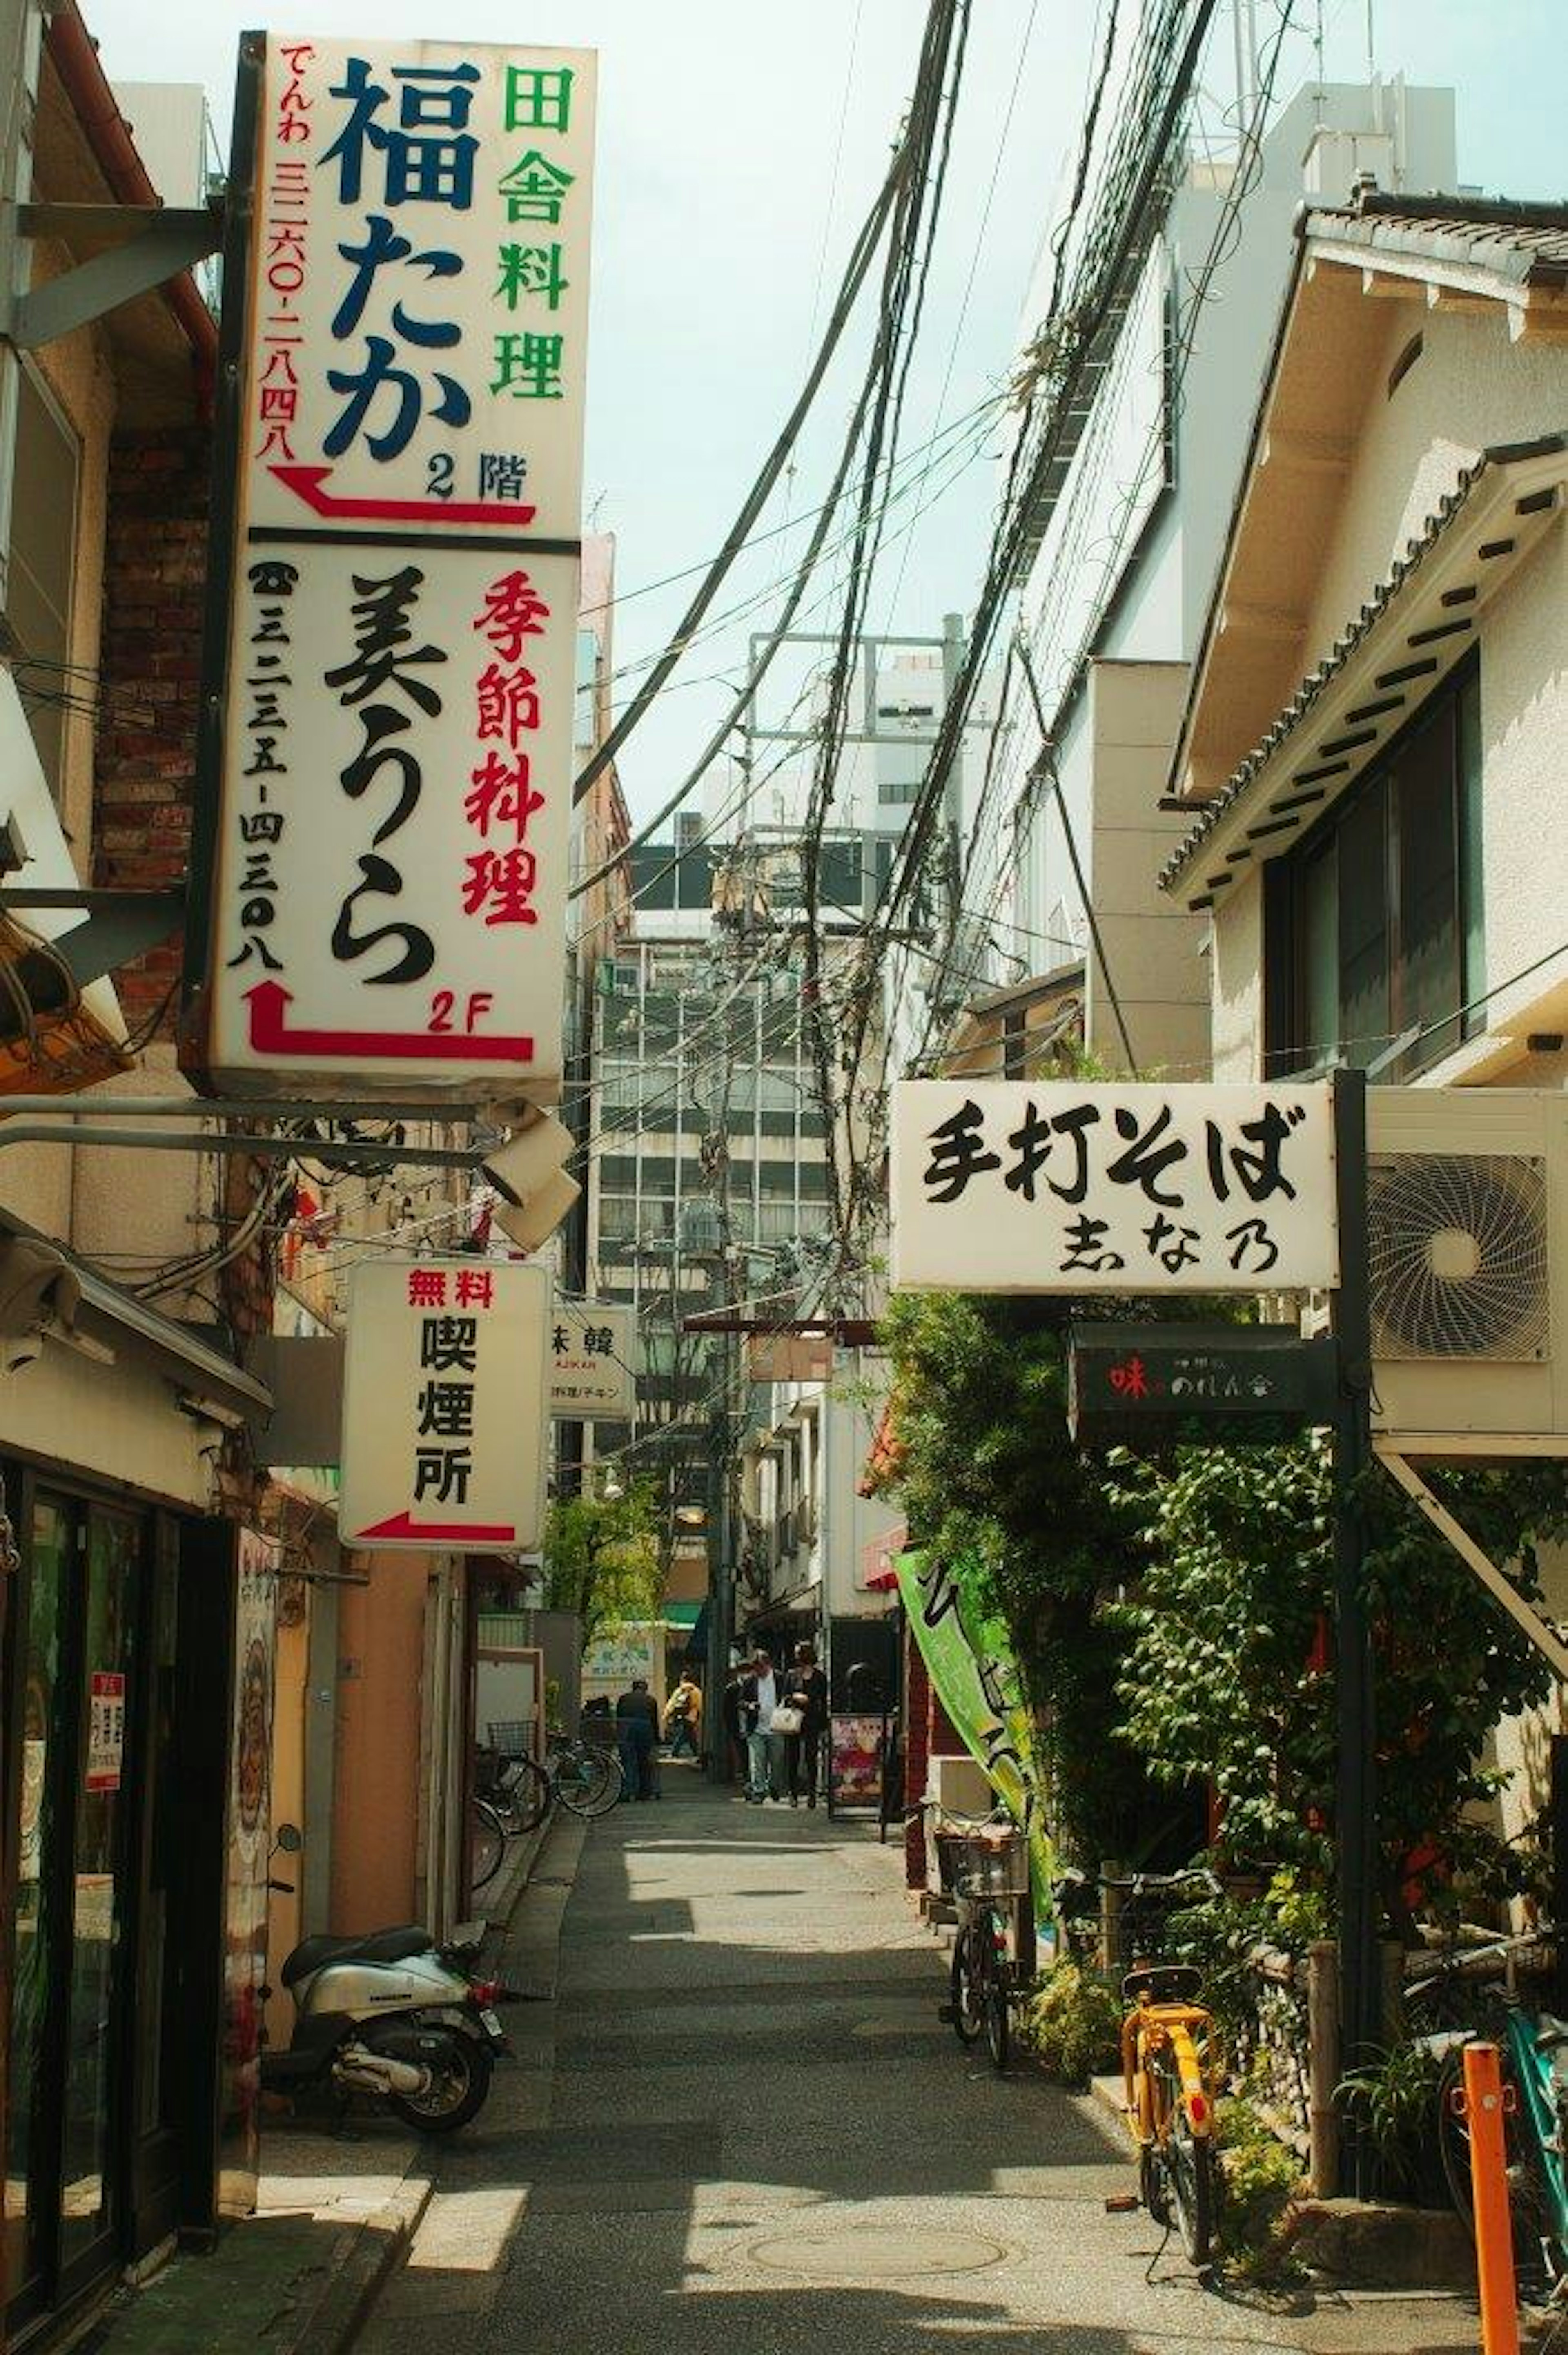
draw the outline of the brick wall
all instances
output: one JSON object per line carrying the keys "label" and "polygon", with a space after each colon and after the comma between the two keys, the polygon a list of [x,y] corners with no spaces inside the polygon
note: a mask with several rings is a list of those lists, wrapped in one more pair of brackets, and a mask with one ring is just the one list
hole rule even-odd
{"label": "brick wall", "polygon": [[[210,482],[211,434],[205,427],[196,426],[122,433],[111,449],[101,671],[102,680],[95,757],[94,882],[101,887],[157,889],[184,884],[189,851]],[[182,944],[177,935],[115,975],[116,986],[132,1035],[139,1037],[166,998],[170,999],[156,1036],[173,1037]]]}

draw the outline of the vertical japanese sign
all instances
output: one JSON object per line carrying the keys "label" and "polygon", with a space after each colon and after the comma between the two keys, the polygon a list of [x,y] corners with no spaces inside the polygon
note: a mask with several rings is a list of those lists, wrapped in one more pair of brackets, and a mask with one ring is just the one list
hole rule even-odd
{"label": "vertical japanese sign", "polygon": [[90,1674],[89,1741],[85,1786],[90,1792],[117,1792],[121,1786],[125,1730],[125,1675],[118,1671],[94,1671]]}
{"label": "vertical japanese sign", "polygon": [[249,272],[227,299],[242,304],[230,596],[207,672],[222,720],[209,727],[205,789],[212,841],[201,1006],[189,1058],[226,1086],[251,1092],[430,1094],[477,1085],[549,1094],[560,1074],[595,87],[593,54],[436,42],[368,43],[270,34],[263,45]]}
{"label": "vertical japanese sign", "polygon": [[1330,1287],[1339,1281],[1331,1100],[1327,1085],[1238,1086],[935,1082],[906,1082],[895,1086],[891,1178],[894,1284],[1006,1293],[1121,1294],[1251,1292]]}
{"label": "vertical japanese sign", "polygon": [[343,1542],[368,1547],[498,1552],[537,1547],[542,1533],[551,1282],[544,1266],[464,1258],[361,1262],[351,1277],[345,1354],[339,1530]]}
{"label": "vertical japanese sign", "polygon": [[550,1340],[550,1411],[555,1417],[577,1420],[627,1420],[635,1412],[635,1316],[630,1306],[593,1302],[567,1303],[556,1300],[552,1319]]}

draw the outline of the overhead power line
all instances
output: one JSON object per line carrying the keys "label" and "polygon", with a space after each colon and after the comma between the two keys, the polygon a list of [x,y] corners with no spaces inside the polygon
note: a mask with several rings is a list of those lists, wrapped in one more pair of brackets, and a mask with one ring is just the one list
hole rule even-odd
{"label": "overhead power line", "polygon": [[789,457],[853,310],[909,169],[911,148],[906,137],[900,141],[886,177],[859,232],[818,350],[795,406],[758,474],[726,538],[669,644],[628,709],[577,775],[573,801],[579,801],[615,758],[674,669],[749,536]]}

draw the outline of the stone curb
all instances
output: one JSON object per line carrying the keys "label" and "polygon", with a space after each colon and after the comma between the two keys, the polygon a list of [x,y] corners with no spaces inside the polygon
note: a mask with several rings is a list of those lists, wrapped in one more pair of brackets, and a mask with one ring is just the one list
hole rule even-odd
{"label": "stone curb", "polygon": [[280,2355],[340,2355],[352,2346],[387,2281],[403,2261],[433,2196],[433,2178],[409,2174],[397,2197],[345,2231],[320,2296]]}
{"label": "stone curb", "polygon": [[506,1930],[533,1874],[534,1868],[556,1822],[556,1809],[552,1804],[535,1827],[508,1843],[508,1850],[493,1882],[474,1898],[475,1918],[483,1921],[487,1940]]}

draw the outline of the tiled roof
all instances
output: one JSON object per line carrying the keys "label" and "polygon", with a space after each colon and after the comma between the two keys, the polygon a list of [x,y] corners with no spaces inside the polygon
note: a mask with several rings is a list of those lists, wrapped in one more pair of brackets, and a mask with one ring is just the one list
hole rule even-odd
{"label": "tiled roof", "polygon": [[1310,208],[1302,218],[1302,236],[1359,246],[1393,257],[1481,268],[1516,286],[1568,287],[1568,204],[1545,204],[1459,198],[1448,196],[1393,196],[1368,189],[1349,208]]}
{"label": "tiled roof", "polygon": [[1317,702],[1467,500],[1487,471],[1568,450],[1568,434],[1558,434],[1519,444],[1502,445],[1483,452],[1473,465],[1461,470],[1453,490],[1443,497],[1418,537],[1408,543],[1403,559],[1396,559],[1321,661],[1302,681],[1266,732],[1235,771],[1217,796],[1204,806],[1201,815],[1160,873],[1160,887],[1169,890],[1210,835],[1288,737],[1309,717]]}

